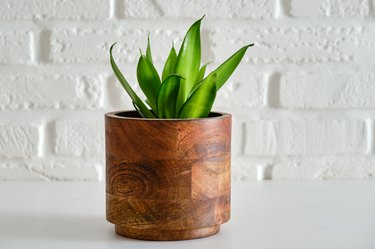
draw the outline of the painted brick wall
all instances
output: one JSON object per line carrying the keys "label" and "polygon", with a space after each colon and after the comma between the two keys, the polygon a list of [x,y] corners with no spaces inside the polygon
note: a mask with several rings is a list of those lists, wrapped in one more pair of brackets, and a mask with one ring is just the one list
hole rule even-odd
{"label": "painted brick wall", "polygon": [[211,70],[240,47],[252,41],[257,45],[250,49],[236,72],[219,94],[214,110],[233,113],[233,180],[290,179],[375,179],[374,119],[375,115],[375,0],[264,0],[242,1],[220,0],[84,0],[59,1],[41,0],[2,0],[0,7],[0,180],[102,180],[104,170],[103,114],[108,111],[133,108],[127,96],[112,74],[108,61],[108,48],[113,42],[118,41],[115,53],[129,80],[135,83],[135,67],[139,47],[145,48],[147,34],[150,33],[155,60],[159,69],[166,58],[171,41],[180,44],[185,31],[194,20],[206,14],[202,27],[203,61],[211,61]]}

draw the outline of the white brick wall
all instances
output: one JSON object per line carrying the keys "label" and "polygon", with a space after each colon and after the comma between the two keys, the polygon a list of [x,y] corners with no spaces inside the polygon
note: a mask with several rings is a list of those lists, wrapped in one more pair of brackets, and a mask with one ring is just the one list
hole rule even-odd
{"label": "white brick wall", "polygon": [[300,17],[304,18],[309,17],[364,17],[370,14],[370,0],[317,0],[313,1],[307,0],[291,0],[291,15],[295,17]]}
{"label": "white brick wall", "polygon": [[55,154],[60,155],[73,156],[88,157],[92,156],[94,157],[103,154],[104,149],[103,136],[103,128],[102,122],[98,122],[88,123],[81,121],[63,121],[59,120],[55,122],[54,133],[55,137],[54,144],[54,150]]}
{"label": "white brick wall", "polygon": [[31,63],[31,54],[32,52],[30,48],[31,42],[31,37],[29,32],[25,31],[9,31],[5,30],[0,32],[0,55],[1,53],[0,62],[2,64],[27,64]]}
{"label": "white brick wall", "polygon": [[305,109],[314,108],[324,109],[339,108],[375,108],[375,72],[367,71],[362,72],[344,68],[336,67],[334,68],[321,68],[317,70],[304,71],[300,70],[294,72],[290,71],[283,76],[280,83],[280,105],[286,108],[301,108]]}
{"label": "white brick wall", "polygon": [[363,121],[351,120],[312,119],[290,120],[278,121],[249,121],[246,130],[246,142],[245,153],[249,155],[258,155],[262,156],[273,155],[316,155],[320,156],[329,155],[352,154],[363,154],[366,150],[366,141],[365,124]]}
{"label": "white brick wall", "polygon": [[21,74],[9,77],[0,77],[1,86],[0,99],[0,109],[15,109],[13,110],[22,109],[92,109],[102,106],[103,84],[98,78],[76,75],[54,75],[46,74],[45,76],[39,75],[25,75]]}
{"label": "white brick wall", "polygon": [[80,0],[64,1],[34,0],[3,0],[0,6],[0,180],[102,180],[104,175],[104,112],[122,109],[133,109],[131,102],[113,76],[109,65],[108,50],[112,42],[118,41],[115,53],[126,76],[138,92],[135,82],[135,65],[139,53],[138,48],[145,50],[147,33],[150,33],[153,51],[157,67],[161,69],[172,41],[179,46],[186,30],[193,21],[206,14],[202,27],[203,62],[213,61],[209,66],[210,71],[240,47],[251,42],[255,43],[234,75],[219,93],[213,110],[233,113],[233,180],[292,179],[375,179],[375,173],[375,4],[375,0],[249,0],[244,1],[216,0]]}
{"label": "white brick wall", "polygon": [[13,21],[14,20],[85,20],[98,20],[107,19],[109,16],[109,1],[95,0],[79,0],[61,1],[39,0],[2,0],[0,7],[0,19]]}
{"label": "white brick wall", "polygon": [[22,157],[26,159],[30,157],[38,156],[39,136],[39,131],[37,125],[28,124],[6,123],[0,123],[0,156],[7,158],[18,158]]}

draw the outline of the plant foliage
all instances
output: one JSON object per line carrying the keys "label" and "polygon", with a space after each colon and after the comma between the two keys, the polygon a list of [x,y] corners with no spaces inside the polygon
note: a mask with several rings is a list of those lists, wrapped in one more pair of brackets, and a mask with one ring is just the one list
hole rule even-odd
{"label": "plant foliage", "polygon": [[200,28],[203,17],[198,20],[190,27],[185,36],[178,54],[173,45],[163,68],[161,79],[153,63],[149,36],[145,55],[141,54],[137,66],[137,79],[140,87],[147,99],[143,102],[133,90],[117,66],[113,58],[112,51],[116,43],[113,44],[110,49],[110,62],[115,75],[131,98],[134,106],[141,116],[145,118],[163,118],[167,119],[178,118],[188,119],[189,118],[202,118],[208,116],[213,105],[217,92],[229,78],[237,67],[249,47],[253,46],[253,44],[246,45],[236,52],[217,68],[205,77],[207,63],[201,66],[201,49]]}

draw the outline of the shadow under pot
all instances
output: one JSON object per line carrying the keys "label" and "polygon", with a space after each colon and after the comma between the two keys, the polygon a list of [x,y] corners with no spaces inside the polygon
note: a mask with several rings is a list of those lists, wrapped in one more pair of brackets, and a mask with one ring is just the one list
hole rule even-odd
{"label": "shadow under pot", "polygon": [[231,116],[230,114],[211,112],[208,118],[194,119],[148,119],[142,118],[134,111],[111,112],[105,115],[106,167],[106,217],[108,221],[114,224],[116,233],[129,238],[148,240],[184,240],[210,236],[219,232],[221,225],[230,219]]}

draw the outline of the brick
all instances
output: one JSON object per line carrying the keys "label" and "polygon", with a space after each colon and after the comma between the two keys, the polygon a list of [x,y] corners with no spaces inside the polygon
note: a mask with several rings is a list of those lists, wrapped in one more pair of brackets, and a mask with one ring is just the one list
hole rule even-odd
{"label": "brick", "polygon": [[2,88],[0,94],[0,109],[43,109],[47,108],[60,109],[71,109],[82,108],[84,109],[97,108],[101,106],[103,101],[103,82],[97,77],[73,75],[48,75],[44,76],[36,75],[17,75],[19,76],[3,77],[0,76],[0,83]]}
{"label": "brick", "polygon": [[231,169],[231,176],[234,181],[253,181],[257,179],[257,169],[256,164],[257,166],[257,160],[254,160],[254,158],[252,158],[241,156],[237,156],[232,158]]}
{"label": "brick", "polygon": [[344,62],[365,62],[374,59],[374,53],[367,53],[374,47],[375,29],[371,26],[332,26],[328,25],[316,26],[303,26],[287,27],[275,25],[271,27],[223,28],[210,30],[209,37],[212,42],[211,47],[211,52],[216,56],[214,61],[224,61],[228,56],[228,51],[234,51],[248,43],[255,43],[255,46],[249,49],[245,56],[243,61],[254,64],[269,64],[290,63],[294,64],[309,63]]}
{"label": "brick", "polygon": [[265,0],[243,1],[237,1],[225,0],[221,1],[213,0],[185,0],[179,1],[167,0],[157,0],[157,2],[164,15],[164,16],[176,18],[199,18],[206,14],[208,18],[221,18],[246,19],[262,19],[271,18],[275,15],[276,9],[276,0]]}
{"label": "brick", "polygon": [[363,156],[358,156],[354,156],[336,157],[337,156],[315,157],[287,157],[269,158],[265,157],[257,158],[253,156],[239,156],[233,158],[232,169],[232,175],[233,179],[238,181],[257,180],[257,173],[261,168],[266,167],[268,171],[267,174],[268,179],[273,180],[311,180],[362,179],[375,179],[375,174],[374,159]]}
{"label": "brick", "polygon": [[39,136],[38,125],[28,124],[6,123],[0,123],[0,156],[4,157],[15,158],[29,157],[38,155]]}
{"label": "brick", "polygon": [[[107,90],[107,95],[105,99],[106,105],[110,107],[115,110],[133,110],[134,108],[131,98],[129,96],[115,76],[113,76],[108,79],[106,86]],[[146,99],[142,93],[142,91],[139,86],[136,79],[135,73],[135,69],[128,69],[129,77],[125,76],[127,80],[131,85],[132,88],[137,94],[141,99]]]}
{"label": "brick", "polygon": [[235,156],[243,154],[243,149],[245,141],[244,140],[245,131],[244,129],[245,123],[239,120],[237,120],[232,117],[232,134],[231,149],[231,153],[234,157]]}
{"label": "brick", "polygon": [[290,6],[291,4],[291,16],[298,17],[361,17],[369,15],[369,0],[317,0],[313,1],[305,0],[292,0]]}
{"label": "brick", "polygon": [[276,132],[276,127],[275,127],[277,123],[273,123],[268,121],[255,121],[253,122],[249,122],[246,127],[246,135],[245,154],[250,155],[273,155],[277,154],[278,146],[278,140]]}
{"label": "brick", "polygon": [[81,167],[71,168],[70,169],[64,168],[47,168],[43,170],[43,172],[39,173],[44,177],[40,177],[43,179],[47,179],[53,181],[102,181],[103,179],[103,175],[100,168],[90,167],[83,167],[79,166]]}
{"label": "brick", "polygon": [[58,155],[64,155],[100,157],[104,157],[104,128],[103,123],[98,121],[92,122],[84,121],[86,122],[72,121],[58,120],[55,124],[55,137],[54,152]]}
{"label": "brick", "polygon": [[59,161],[51,161],[47,160],[39,161],[34,161],[30,164],[20,161],[16,161],[0,162],[0,180],[4,181],[24,180],[28,181],[30,180],[59,181],[95,181],[102,180],[103,176],[103,163],[101,162],[74,161],[70,160],[59,159]]}
{"label": "brick", "polygon": [[[30,48],[31,37],[29,32],[19,31],[0,31],[0,64],[27,64],[31,62],[31,46]],[[0,4],[1,7],[4,4]]]}
{"label": "brick", "polygon": [[151,19],[155,19],[161,17],[163,14],[161,10],[157,4],[152,0],[123,0],[122,2],[124,9],[124,17],[127,18],[138,18]]}
{"label": "brick", "polygon": [[337,17],[356,17],[356,16],[360,17],[367,16],[369,13],[369,1],[367,0],[330,0],[327,5],[326,7],[328,10],[330,16]]}
{"label": "brick", "polygon": [[375,179],[375,173],[374,160],[367,158],[360,158],[356,157],[350,158],[339,158],[331,157],[329,158],[317,158],[305,160],[288,158],[288,160],[284,160],[273,165],[272,174],[272,180],[312,180],[355,179]]}
{"label": "brick", "polygon": [[104,162],[93,161],[71,160],[65,160],[61,159],[57,161],[49,161],[45,162],[38,168],[34,167],[35,172],[44,177],[51,180],[66,181],[99,181],[103,180]]}
{"label": "brick", "polygon": [[135,30],[131,29],[117,31],[108,29],[104,30],[84,29],[66,29],[53,31],[51,35],[51,41],[50,60],[55,63],[88,63],[95,62],[108,63],[109,57],[109,48],[114,42],[118,41],[113,53],[116,61],[136,63],[139,58],[139,47],[145,54],[147,43],[147,36],[150,31],[150,36],[153,56],[155,61],[165,61],[171,48],[172,41],[177,42],[181,41],[184,34],[177,31],[166,29],[159,29],[151,30],[140,28]]}
{"label": "brick", "polygon": [[0,165],[0,181],[11,181],[16,180],[20,181],[25,180],[41,180],[44,179],[35,174],[30,170],[31,168],[30,166],[23,162],[1,162]]}
{"label": "brick", "polygon": [[282,76],[280,83],[280,103],[282,107],[291,108],[300,108],[304,109],[315,108],[375,108],[375,74],[370,72],[361,72],[342,69],[332,70],[327,68],[317,70],[300,72],[302,71],[288,73]]}
{"label": "brick", "polygon": [[305,0],[291,0],[290,3],[290,12],[289,14],[294,17],[321,17],[329,15],[329,13],[327,7],[327,0],[317,0],[313,1]]}
{"label": "brick", "polygon": [[314,119],[312,120],[294,120],[272,121],[257,121],[249,122],[246,128],[246,140],[245,153],[249,155],[323,155],[356,154],[366,153],[366,135],[365,124],[363,121],[351,120],[326,120]]}
{"label": "brick", "polygon": [[52,19],[61,20],[101,20],[109,17],[109,0],[79,0],[61,1],[39,0],[3,0],[0,6],[0,20],[48,20]]}
{"label": "brick", "polygon": [[[214,110],[230,112],[235,109],[246,109],[259,108],[264,106],[263,101],[263,97],[265,93],[265,86],[262,73],[255,72],[253,68],[240,64],[235,71],[222,88],[218,91],[216,100],[213,108]],[[216,66],[211,66],[209,70],[207,70],[207,74],[214,70],[220,64],[214,65]],[[228,58],[230,55],[228,53]]]}

